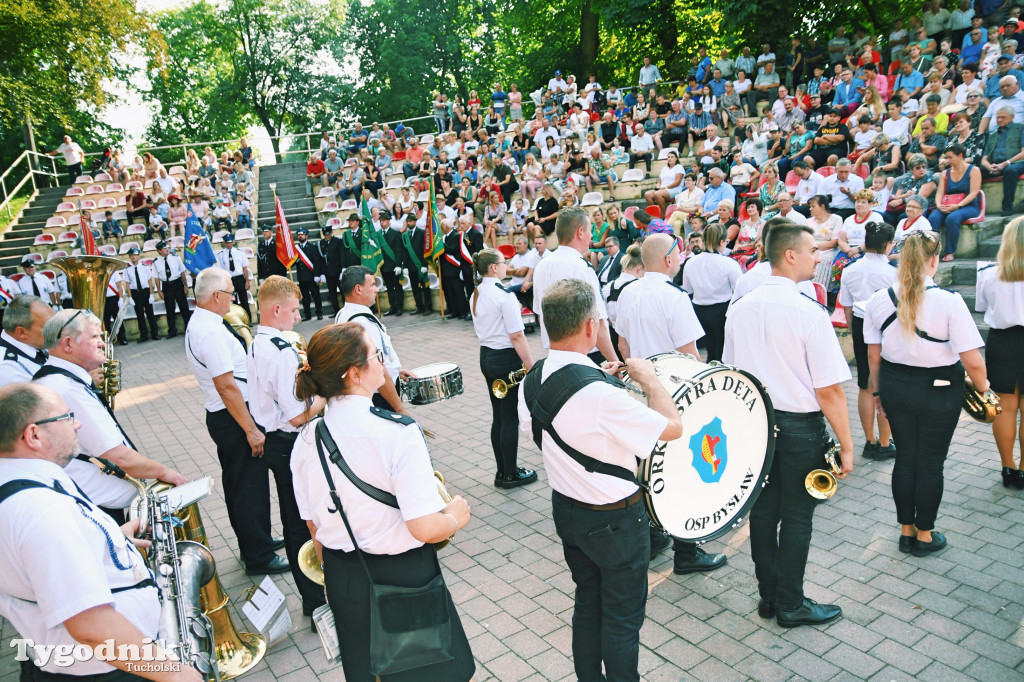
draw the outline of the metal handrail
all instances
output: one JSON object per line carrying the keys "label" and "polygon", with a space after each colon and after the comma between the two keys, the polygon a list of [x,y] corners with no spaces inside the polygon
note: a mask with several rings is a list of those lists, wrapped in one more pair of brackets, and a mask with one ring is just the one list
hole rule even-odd
{"label": "metal handrail", "polygon": [[[11,208],[11,203],[25,185],[31,181],[33,197],[38,190],[35,175],[40,174],[53,178],[56,185],[57,175],[55,158],[32,151],[26,150],[20,154],[0,176],[0,210],[5,210],[9,219],[15,216]],[[23,161],[27,164],[27,172],[9,191],[7,186],[8,178]],[[49,161],[51,165],[51,172],[34,168],[32,162],[33,157],[37,157],[43,161]]]}

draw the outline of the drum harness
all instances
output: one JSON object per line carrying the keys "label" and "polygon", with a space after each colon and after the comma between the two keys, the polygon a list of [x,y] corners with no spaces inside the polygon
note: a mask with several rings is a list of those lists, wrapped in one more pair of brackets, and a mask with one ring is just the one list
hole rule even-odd
{"label": "drum harness", "polygon": [[626,386],[623,381],[598,368],[577,364],[566,365],[552,373],[543,384],[547,389],[541,394],[537,394],[543,382],[541,378],[544,360],[538,360],[523,382],[524,399],[532,418],[533,439],[538,448],[542,449],[542,434],[545,430],[563,451],[590,473],[600,473],[631,482],[646,490],[646,486],[638,481],[635,473],[623,467],[600,461],[581,452],[566,443],[553,428],[553,420],[571,397],[587,385],[600,381],[625,390]]}

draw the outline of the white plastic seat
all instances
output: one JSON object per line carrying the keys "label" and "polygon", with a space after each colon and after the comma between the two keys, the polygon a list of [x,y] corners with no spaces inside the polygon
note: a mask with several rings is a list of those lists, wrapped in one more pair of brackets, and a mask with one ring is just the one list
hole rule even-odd
{"label": "white plastic seat", "polygon": [[596,192],[588,192],[584,194],[579,205],[583,207],[590,206],[600,206],[603,202],[603,194],[598,191]]}
{"label": "white plastic seat", "polygon": [[623,174],[621,182],[639,182],[644,180],[645,176],[643,169],[628,169]]}

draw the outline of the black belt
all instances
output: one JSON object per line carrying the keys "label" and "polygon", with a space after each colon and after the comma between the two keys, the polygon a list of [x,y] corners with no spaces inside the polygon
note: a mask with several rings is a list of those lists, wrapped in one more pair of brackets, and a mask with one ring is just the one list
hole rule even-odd
{"label": "black belt", "polygon": [[781,416],[789,420],[802,420],[811,421],[823,418],[823,413],[820,411],[808,412],[804,413],[784,411],[775,409],[775,416]]}
{"label": "black belt", "polygon": [[634,504],[642,499],[643,495],[643,491],[639,489],[628,497],[613,503],[603,504],[597,505],[583,502],[567,496],[556,491],[553,493],[574,506],[593,511],[607,511],[624,509]]}
{"label": "black belt", "polygon": [[964,371],[962,363],[958,362],[951,365],[945,366],[924,367],[908,365],[899,363],[894,363],[883,358],[881,361],[881,368],[890,371],[916,376],[931,378],[938,376],[962,376]]}

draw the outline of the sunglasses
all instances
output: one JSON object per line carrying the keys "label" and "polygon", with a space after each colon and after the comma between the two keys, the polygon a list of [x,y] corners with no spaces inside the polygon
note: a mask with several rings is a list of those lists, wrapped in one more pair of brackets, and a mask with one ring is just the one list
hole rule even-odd
{"label": "sunglasses", "polygon": [[80,315],[84,314],[83,310],[79,309],[58,329],[57,339],[60,339],[64,330]]}
{"label": "sunglasses", "polygon": [[72,423],[75,421],[75,415],[73,411],[66,412],[68,413],[32,422],[33,425],[43,425],[49,423],[53,423],[65,421]]}

